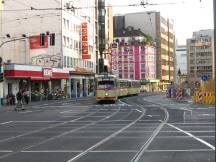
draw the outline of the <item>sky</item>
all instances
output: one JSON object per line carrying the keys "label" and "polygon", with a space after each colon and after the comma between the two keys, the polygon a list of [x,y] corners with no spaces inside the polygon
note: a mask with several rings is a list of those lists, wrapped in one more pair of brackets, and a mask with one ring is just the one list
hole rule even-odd
{"label": "sky", "polygon": [[[144,8],[143,6],[129,7],[122,7],[122,4],[123,5],[140,4],[141,0],[109,0],[110,2],[113,6],[113,14],[120,14],[138,12],[152,11],[152,10],[156,11],[160,11],[162,14],[174,20],[174,29],[176,34],[177,44],[182,45],[186,44],[186,39],[192,37],[192,33],[195,31],[206,29],[213,29],[213,0],[148,0],[146,1],[150,4],[158,4],[156,5],[147,6]],[[121,7],[117,7],[119,4]]]}

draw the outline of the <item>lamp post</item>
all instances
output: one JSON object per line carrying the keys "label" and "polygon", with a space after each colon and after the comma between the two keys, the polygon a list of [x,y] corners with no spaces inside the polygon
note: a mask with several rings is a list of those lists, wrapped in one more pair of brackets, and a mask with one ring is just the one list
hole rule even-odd
{"label": "lamp post", "polygon": [[23,40],[27,38],[25,37],[21,38],[16,38],[11,40],[5,41],[0,44],[0,48],[5,44],[11,42],[18,41],[19,40]]}

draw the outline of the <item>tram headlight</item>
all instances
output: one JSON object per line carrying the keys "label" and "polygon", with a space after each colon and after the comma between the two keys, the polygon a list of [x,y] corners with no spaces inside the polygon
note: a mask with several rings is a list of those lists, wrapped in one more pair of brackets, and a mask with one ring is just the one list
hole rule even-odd
{"label": "tram headlight", "polygon": [[108,96],[108,93],[105,93],[105,96]]}

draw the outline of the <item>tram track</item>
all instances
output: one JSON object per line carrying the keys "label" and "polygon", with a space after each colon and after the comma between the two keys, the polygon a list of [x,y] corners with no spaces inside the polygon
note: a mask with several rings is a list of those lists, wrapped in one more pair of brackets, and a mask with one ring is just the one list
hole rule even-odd
{"label": "tram track", "polygon": [[[161,109],[163,112],[164,110],[165,116],[163,120],[160,120],[160,123],[153,132],[148,139],[140,149],[135,155],[132,159],[131,162],[138,162],[142,156],[145,151],[151,143],[159,133],[164,126],[168,122],[169,118],[169,114],[167,110],[165,108],[161,107],[158,108]],[[149,102],[147,103],[151,103],[153,104],[155,103]]]}
{"label": "tram track", "polygon": [[[22,149],[15,151],[10,152],[7,154],[0,156],[0,160],[6,158],[6,157],[14,155],[20,152],[22,152],[31,148],[42,144],[55,139],[58,138],[59,138],[73,132],[75,132],[81,129],[86,128],[90,126],[94,125],[107,119],[107,116],[104,117],[104,118],[97,121],[92,122],[88,124],[82,126],[60,134],[61,135],[54,136],[45,140],[39,142],[35,144],[24,147]],[[93,112],[87,115],[80,117],[79,118],[68,121],[48,127],[37,130],[20,135],[0,141],[1,143],[5,142],[18,138],[22,137],[36,133],[38,133],[44,131],[48,129],[51,129],[60,126],[62,126],[68,123],[75,122],[79,120],[93,115],[97,113],[101,110],[104,110],[102,109],[103,108],[99,109],[95,112]],[[114,113],[109,114],[110,117],[116,115],[120,110],[120,108],[118,108],[117,111],[113,112]]]}
{"label": "tram track", "polygon": [[73,162],[81,158],[87,154],[91,151],[100,146],[106,142],[110,140],[119,134],[133,125],[142,118],[145,114],[145,109],[142,109],[142,113],[137,119],[133,119],[135,120],[131,122],[117,131],[108,136],[102,140],[98,142],[94,145],[90,147],[81,153],[72,158],[67,161],[68,162]]}
{"label": "tram track", "polygon": [[[94,152],[92,151],[97,148],[106,142],[107,142],[121,133],[135,124],[139,121],[145,116],[146,110],[143,105],[140,105],[135,102],[136,103],[134,103],[129,100],[128,99],[125,101],[119,100],[120,103],[123,103],[128,106],[132,103],[132,110],[137,111],[141,113],[141,115],[128,124],[117,131],[108,136],[102,140],[98,142],[94,145],[90,147],[84,151],[72,158],[67,161],[68,162],[73,162],[78,160],[86,155],[90,152]],[[163,123],[162,121],[153,132],[145,143],[139,150],[135,155],[131,161],[132,162],[136,162],[139,160],[143,153],[146,149],[151,143],[163,127],[168,120],[169,118],[168,110],[167,112],[166,109],[160,107],[165,113],[166,114],[164,120],[163,118]],[[129,103],[128,103],[129,101],[131,102]],[[132,99],[134,98],[129,98]],[[135,106],[135,110],[134,108]],[[138,108],[140,109],[137,109]]]}

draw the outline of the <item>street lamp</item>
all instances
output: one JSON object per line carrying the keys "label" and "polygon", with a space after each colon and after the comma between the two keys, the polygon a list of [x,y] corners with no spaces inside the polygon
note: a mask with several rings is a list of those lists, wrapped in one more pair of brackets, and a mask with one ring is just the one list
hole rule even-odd
{"label": "street lamp", "polygon": [[[10,40],[4,41],[0,44],[0,48],[5,44],[11,42],[18,41],[19,40],[23,40],[27,38],[29,38],[24,34],[23,33],[21,38],[14,38]],[[11,38],[10,34],[7,34],[6,36],[7,38]]]}

